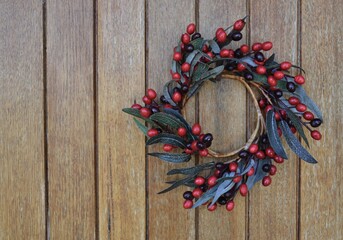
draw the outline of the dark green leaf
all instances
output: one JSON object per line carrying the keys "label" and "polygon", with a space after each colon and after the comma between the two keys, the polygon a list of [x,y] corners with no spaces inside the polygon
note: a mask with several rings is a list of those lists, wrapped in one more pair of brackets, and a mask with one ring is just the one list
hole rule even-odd
{"label": "dark green leaf", "polygon": [[276,154],[280,156],[285,159],[287,159],[287,156],[282,144],[281,140],[278,134],[277,128],[277,124],[275,119],[275,115],[274,111],[269,111],[267,112],[266,121],[266,125],[268,138],[270,143]]}
{"label": "dark green leaf", "polygon": [[172,190],[182,185],[184,185],[191,181],[193,181],[194,177],[195,176],[192,176],[185,178],[174,182],[171,186],[158,193],[158,194],[162,194]]}
{"label": "dark green leaf", "polygon": [[187,98],[189,99],[190,98],[199,91],[199,90],[203,85],[205,82],[205,80],[201,81],[199,81],[192,85],[187,94]]}
{"label": "dark green leaf", "polygon": [[163,92],[164,96],[169,103],[173,106],[176,106],[177,105],[172,99],[169,89],[172,84],[176,82],[173,80],[168,81],[166,84],[165,84],[163,88]]}
{"label": "dark green leaf", "polygon": [[281,128],[287,142],[290,147],[294,153],[295,153],[302,159],[307,162],[312,163],[317,163],[317,162],[301,144],[297,138],[294,135],[285,121],[282,120],[281,123]]}
{"label": "dark green leaf", "polygon": [[189,63],[193,63],[192,62],[195,57],[200,51],[198,50],[194,50],[193,52],[189,53],[189,55],[187,57],[185,62]]}
{"label": "dark green leaf", "polygon": [[136,117],[142,119],[147,122],[151,124],[156,125],[156,123],[152,121],[148,118],[145,118],[140,115],[140,111],[138,109],[130,108],[125,108],[121,110],[126,113],[127,113]]}
{"label": "dark green leaf", "polygon": [[202,50],[203,42],[204,44],[204,39],[202,38],[198,38],[194,40],[189,43],[192,44],[195,50]]}
{"label": "dark green leaf", "polygon": [[251,72],[254,78],[253,79],[254,82],[262,83],[263,84],[267,84],[267,77],[265,75],[261,75],[254,72]]}
{"label": "dark green leaf", "polygon": [[167,174],[167,175],[182,174],[186,175],[197,174],[202,171],[206,169],[210,169],[214,166],[214,162],[211,162],[207,163],[199,165],[192,167],[176,169],[170,170]]}
{"label": "dark green leaf", "polygon": [[135,118],[134,119],[134,120],[139,129],[147,136],[147,134],[148,128],[143,124]]}
{"label": "dark green leaf", "polygon": [[274,53],[266,60],[264,65],[267,66],[273,63],[274,63],[275,54]]}
{"label": "dark green leaf", "polygon": [[192,69],[191,67],[191,77],[192,81],[199,81],[197,80],[201,79],[202,75],[203,75],[208,71],[209,67],[208,65],[201,62],[199,62],[197,66],[197,67],[193,73],[194,66]]}
{"label": "dark green leaf", "polygon": [[183,153],[161,153],[156,152],[152,153],[149,153],[147,154],[156,157],[157,157],[162,160],[168,162],[177,163],[181,163],[189,161],[191,159],[191,155]]}
{"label": "dark green leaf", "polygon": [[303,127],[300,121],[301,121],[293,112],[288,109],[285,109],[286,112],[288,116],[292,122],[292,123],[299,133],[301,137],[302,137],[307,145],[308,147],[309,145],[308,140],[304,132]]}
{"label": "dark green leaf", "polygon": [[211,48],[213,53],[218,54],[220,53],[220,48],[216,41],[212,40],[208,40],[209,45]]}
{"label": "dark green leaf", "polygon": [[211,78],[214,78],[220,74],[221,74],[224,69],[224,65],[223,65],[216,67],[212,69],[207,72],[204,73],[199,80],[199,81],[204,80]]}
{"label": "dark green leaf", "polygon": [[162,125],[169,127],[173,129],[178,129],[179,127],[183,127],[187,128],[187,125],[186,125],[177,118],[174,116],[165,112],[159,112],[150,116],[150,120],[154,121]]}
{"label": "dark green leaf", "polygon": [[186,144],[187,144],[184,139],[176,135],[167,133],[161,133],[147,140],[146,145],[151,145],[159,143],[168,144],[182,148],[186,148]]}

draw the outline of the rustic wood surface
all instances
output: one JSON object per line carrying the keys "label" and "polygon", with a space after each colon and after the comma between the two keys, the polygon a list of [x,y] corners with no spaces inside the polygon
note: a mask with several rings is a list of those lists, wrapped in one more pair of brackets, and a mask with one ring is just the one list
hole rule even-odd
{"label": "rustic wood surface", "polygon": [[[300,239],[342,239],[343,214],[342,147],[343,90],[342,75],[343,2],[339,0],[279,1],[263,0],[259,1],[151,0],[77,0],[73,1],[1,0],[0,6],[0,239]],[[210,38],[218,27],[225,27],[244,15],[250,16],[242,43],[271,40],[274,44],[273,52],[277,53],[277,59],[288,60],[300,65],[306,70],[307,90],[324,112],[324,125],[320,128],[324,138],[318,142],[310,141],[310,150],[319,162],[316,166],[301,162],[293,153],[286,163],[277,165],[279,171],[268,189],[257,183],[246,198],[237,196],[235,210],[231,214],[221,207],[212,214],[204,208],[186,211],[182,207],[182,195],[184,188],[162,195],[156,193],[166,187],[165,181],[172,180],[164,174],[174,166],[146,156],[147,151],[159,150],[160,146],[146,149],[143,137],[130,117],[120,110],[130,106],[136,99],[139,103],[147,88],[155,88],[161,93],[162,86],[170,77],[169,71],[173,48],[189,22],[196,22],[201,33]],[[205,132],[212,132],[215,137],[213,148],[221,151],[233,149],[245,142],[254,126],[255,116],[250,97],[238,82],[223,81],[216,84],[210,83],[187,106],[187,119],[192,123],[200,121]],[[189,166],[205,160],[195,158],[183,166]]]}

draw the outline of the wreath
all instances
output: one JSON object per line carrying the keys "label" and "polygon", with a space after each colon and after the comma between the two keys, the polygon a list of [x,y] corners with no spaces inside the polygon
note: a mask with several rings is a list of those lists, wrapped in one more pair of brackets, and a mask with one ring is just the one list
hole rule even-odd
{"label": "wreath", "polygon": [[[321,140],[321,133],[314,129],[320,126],[322,122],[322,115],[318,107],[308,96],[302,86],[306,82],[302,73],[292,77],[289,70],[295,68],[304,73],[303,69],[287,61],[277,62],[274,54],[265,58],[265,53],[272,49],[272,42],[255,43],[250,47],[245,44],[234,50],[227,46],[233,41],[238,41],[242,39],[242,30],[246,24],[245,18],[236,21],[233,25],[226,29],[218,28],[214,38],[209,40],[204,39],[196,30],[196,26],[192,23],[187,26],[186,33],[182,34],[179,43],[174,49],[171,71],[171,80],[164,85],[163,92],[158,101],[156,91],[149,88],[142,100],[144,104],[134,103],[131,108],[124,108],[123,111],[134,116],[134,120],[138,127],[147,137],[146,145],[163,144],[163,152],[152,152],[147,154],[168,162],[181,163],[189,161],[192,155],[198,154],[202,157],[215,157],[223,161],[212,161],[186,168],[177,168],[170,171],[166,175],[184,175],[181,179],[167,182],[170,186],[159,193],[164,193],[183,185],[187,186],[193,189],[183,193],[183,207],[187,209],[206,204],[209,211],[214,211],[218,205],[226,205],[226,210],[231,211],[234,207],[234,197],[238,192],[244,197],[256,182],[262,181],[263,187],[271,184],[272,180],[271,176],[276,174],[277,168],[273,163],[282,163],[287,157],[281,138],[283,137],[290,148],[295,154],[308,163],[313,163],[317,162],[303,146],[301,142],[308,145],[308,140],[304,130],[310,131],[310,136],[316,140]],[[200,123],[191,124],[185,120],[185,107],[189,99],[199,91],[206,81],[216,82],[225,80],[235,80],[243,84],[252,98],[257,114],[257,123],[254,131],[246,143],[240,148],[230,152],[216,152],[210,148],[214,137],[211,133],[203,133]],[[252,88],[256,88],[260,94],[258,98]],[[138,120],[144,120],[145,124]]]}

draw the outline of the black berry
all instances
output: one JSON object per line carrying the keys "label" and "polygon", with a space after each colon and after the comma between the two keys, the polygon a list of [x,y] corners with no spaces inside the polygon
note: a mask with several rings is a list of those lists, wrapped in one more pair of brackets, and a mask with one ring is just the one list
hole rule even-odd
{"label": "black berry", "polygon": [[197,32],[192,35],[192,40],[194,40],[201,37],[201,34]]}
{"label": "black berry", "polygon": [[216,201],[221,205],[225,205],[227,203],[227,199],[224,197],[223,196],[219,197],[220,198]]}
{"label": "black berry", "polygon": [[319,118],[314,118],[316,119],[311,120],[310,125],[315,128],[320,126],[322,122]]}
{"label": "black berry", "polygon": [[244,78],[249,81],[253,80],[253,75],[252,74],[247,72],[247,73],[244,74]]}
{"label": "black berry", "polygon": [[259,52],[256,52],[254,55],[255,60],[258,62],[263,62],[264,61],[264,57],[263,53]]}
{"label": "black berry", "polygon": [[202,150],[206,147],[204,143],[202,142],[197,142],[197,144],[196,145],[199,150]]}
{"label": "black berry", "polygon": [[216,169],[220,170],[224,167],[224,163],[220,162],[217,162],[215,165]]}
{"label": "black berry", "polygon": [[159,112],[159,108],[157,107],[151,107],[151,111],[152,113],[156,113]]}
{"label": "black berry", "polygon": [[208,187],[206,184],[204,184],[199,187],[203,192],[207,191]]}
{"label": "black berry", "polygon": [[161,95],[160,99],[161,103],[163,103],[167,104],[168,102],[164,95]]}
{"label": "black berry", "polygon": [[189,89],[188,85],[186,84],[182,84],[181,88],[181,92],[183,93],[187,93]]}
{"label": "black berry", "polygon": [[242,39],[242,33],[238,32],[234,32],[231,37],[233,41],[238,41]]}
{"label": "black berry", "polygon": [[239,48],[235,50],[234,53],[235,58],[239,58],[243,57],[243,53],[240,48]]}
{"label": "black berry", "polygon": [[275,99],[276,98],[280,98],[284,95],[283,94],[282,90],[278,89],[277,88],[274,92]]}
{"label": "black berry", "polygon": [[203,140],[204,143],[211,142],[212,142],[213,138],[213,135],[210,133],[208,133],[204,135]]}
{"label": "black berry", "polygon": [[265,172],[269,172],[271,168],[271,165],[269,164],[265,164],[262,166],[262,170]]}
{"label": "black berry", "polygon": [[185,51],[188,52],[192,52],[194,50],[194,46],[191,44],[187,44],[185,47]]}
{"label": "black berry", "polygon": [[187,200],[193,200],[194,197],[193,196],[191,191],[187,191],[183,193],[183,198]]}
{"label": "black berry", "polygon": [[292,82],[287,82],[286,87],[289,92],[295,92],[296,88],[296,85]]}
{"label": "black berry", "polygon": [[250,153],[246,150],[241,150],[238,155],[240,158],[246,158],[249,154]]}

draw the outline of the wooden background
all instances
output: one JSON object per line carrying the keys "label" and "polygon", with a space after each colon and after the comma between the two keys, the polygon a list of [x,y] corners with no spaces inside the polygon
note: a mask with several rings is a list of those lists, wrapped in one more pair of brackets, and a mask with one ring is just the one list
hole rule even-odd
{"label": "wooden background", "polygon": [[[220,0],[214,1],[152,0],[0,0],[0,239],[342,239],[343,231],[343,158],[342,135],[343,101],[342,63],[343,59],[343,1],[339,0],[285,0],[281,1],[267,0]],[[146,88],[160,88],[168,79],[173,47],[189,22],[196,22],[202,34],[209,39],[218,27],[227,26],[245,15],[251,16],[243,40],[248,43],[267,40],[272,41],[279,60],[287,60],[300,65],[307,70],[307,90],[324,112],[323,140],[311,143],[311,152],[320,161],[316,166],[301,162],[294,156],[282,165],[278,165],[278,172],[271,187],[255,186],[247,198],[237,197],[235,210],[230,214],[222,208],[211,214],[204,208],[186,211],[182,207],[182,189],[161,196],[156,193],[165,187],[166,171],[173,167],[154,158],[147,158],[144,138],[134,125],[131,117],[122,113],[121,109],[130,105],[144,94]],[[217,87],[209,84],[189,106],[188,117],[193,122],[199,119],[206,131],[213,132],[217,139],[225,139],[225,146],[214,142],[217,149],[233,148],[243,143],[253,127],[255,115],[251,110],[251,103],[243,87],[236,82],[226,82]],[[188,165],[204,160],[194,159]],[[199,114],[195,114],[194,108],[199,108]]]}

